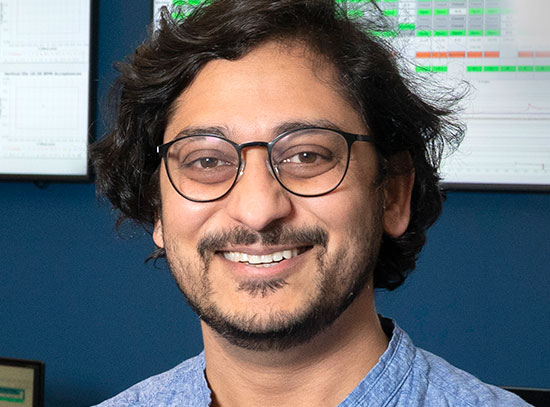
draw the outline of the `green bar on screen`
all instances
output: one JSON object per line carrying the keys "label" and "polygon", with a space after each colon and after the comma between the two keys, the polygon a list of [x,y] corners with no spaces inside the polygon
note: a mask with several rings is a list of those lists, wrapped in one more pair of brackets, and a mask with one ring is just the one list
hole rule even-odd
{"label": "green bar on screen", "polygon": [[402,30],[414,30],[416,26],[415,25],[414,23],[403,23],[399,24],[399,29]]}
{"label": "green bar on screen", "polygon": [[467,72],[481,72],[483,71],[483,67],[481,66],[467,66]]}
{"label": "green bar on screen", "polygon": [[430,72],[431,68],[430,66],[416,66],[416,72]]}
{"label": "green bar on screen", "polygon": [[517,71],[517,67],[515,66],[501,66],[500,69],[501,72],[515,72]]}

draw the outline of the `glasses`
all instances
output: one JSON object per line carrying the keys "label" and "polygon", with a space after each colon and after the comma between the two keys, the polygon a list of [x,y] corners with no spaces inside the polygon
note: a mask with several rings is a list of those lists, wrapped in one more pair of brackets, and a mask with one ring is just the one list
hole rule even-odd
{"label": "glasses", "polygon": [[313,197],[327,194],[337,188],[343,180],[348,169],[351,147],[355,141],[375,142],[371,136],[348,133],[343,131],[316,127],[291,130],[281,134],[269,142],[255,141],[237,144],[219,135],[185,135],[167,143],[157,146],[157,152],[164,160],[166,171],[173,187],[180,195],[189,200],[197,202],[210,202],[222,198],[230,192],[244,171],[245,161],[242,157],[242,150],[251,147],[267,147],[268,156],[266,163],[269,171],[285,190],[302,197]]}

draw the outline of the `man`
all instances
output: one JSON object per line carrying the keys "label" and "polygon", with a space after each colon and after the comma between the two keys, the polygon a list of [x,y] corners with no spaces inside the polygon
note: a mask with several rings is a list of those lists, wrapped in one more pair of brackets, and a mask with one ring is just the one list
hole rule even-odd
{"label": "man", "polygon": [[522,406],[526,403],[498,388],[484,384],[429,353],[414,347],[407,335],[391,321],[378,317],[374,302],[374,288],[395,288],[405,281],[425,240],[425,231],[440,214],[442,198],[438,186],[437,168],[444,141],[457,144],[463,129],[452,119],[452,110],[426,102],[413,92],[399,71],[390,51],[367,32],[375,27],[349,21],[333,0],[217,0],[178,23],[165,14],[160,27],[121,68],[118,115],[112,131],[94,149],[98,188],[125,217],[150,227],[157,249],[151,258],[166,258],[173,275],[189,303],[201,318],[205,352],[165,373],[149,379],[100,405],[106,406]]}

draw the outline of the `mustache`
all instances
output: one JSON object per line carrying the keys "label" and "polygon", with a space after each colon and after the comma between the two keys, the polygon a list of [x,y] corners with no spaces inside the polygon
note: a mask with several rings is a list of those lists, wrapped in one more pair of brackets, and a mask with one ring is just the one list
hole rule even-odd
{"label": "mustache", "polygon": [[219,232],[211,232],[204,235],[199,241],[197,245],[197,249],[201,258],[206,259],[209,254],[226,248],[231,245],[251,245],[259,242],[266,246],[282,245],[303,246],[308,246],[319,245],[326,249],[328,241],[328,232],[324,229],[318,226],[314,226],[299,228],[291,228],[287,226],[280,225],[276,225],[261,231],[255,231],[242,226]]}

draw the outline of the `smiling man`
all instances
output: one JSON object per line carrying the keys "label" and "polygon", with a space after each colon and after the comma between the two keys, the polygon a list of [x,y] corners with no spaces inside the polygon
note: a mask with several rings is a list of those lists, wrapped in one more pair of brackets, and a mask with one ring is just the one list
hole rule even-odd
{"label": "smiling man", "polygon": [[442,198],[438,186],[437,168],[444,141],[457,144],[463,132],[446,106],[437,106],[420,98],[400,73],[391,51],[367,32],[375,27],[350,21],[332,0],[217,0],[199,10],[183,21],[173,21],[165,12],[160,27],[121,69],[118,115],[112,131],[96,145],[94,152],[98,186],[124,217],[153,228],[154,258],[166,257],[173,276],[191,307],[200,315],[205,351],[167,372],[148,379],[100,405],[113,406],[524,406],[521,400],[476,378],[417,348],[396,324],[377,315],[373,289],[399,287],[413,267],[425,240],[425,231],[440,214]]}

